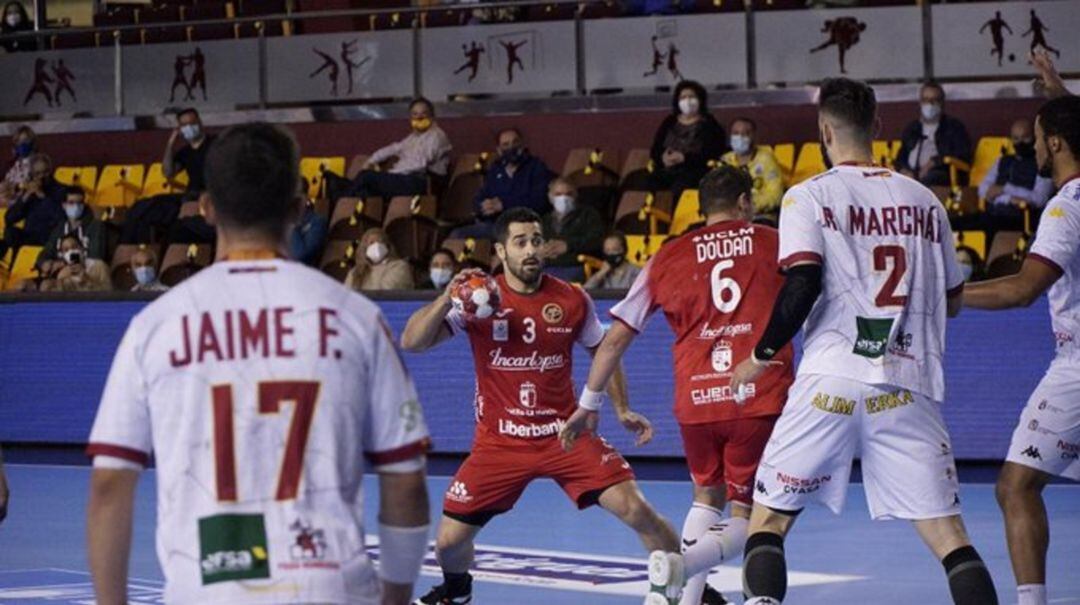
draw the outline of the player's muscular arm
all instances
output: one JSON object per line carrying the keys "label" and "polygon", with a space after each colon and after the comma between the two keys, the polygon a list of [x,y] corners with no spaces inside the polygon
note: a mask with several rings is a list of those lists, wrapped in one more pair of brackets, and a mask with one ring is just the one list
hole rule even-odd
{"label": "player's muscular arm", "polygon": [[449,295],[444,291],[436,299],[413,314],[408,321],[401,337],[401,347],[407,351],[414,352],[425,351],[450,338],[452,335],[445,321],[452,305]]}
{"label": "player's muscular arm", "polygon": [[126,601],[126,590],[135,490],[139,473],[133,470],[96,468],[92,473],[88,508],[87,537],[89,561],[95,589],[97,603],[101,605],[123,605]]}
{"label": "player's muscular arm", "polygon": [[[413,583],[409,578],[415,578],[427,549],[427,537],[430,516],[428,497],[424,470],[406,473],[379,473],[380,487],[380,544],[383,559],[391,569],[384,569],[382,581],[382,605],[407,605],[412,597]],[[387,572],[393,576],[388,579]]]}
{"label": "player's muscular arm", "polygon": [[1019,273],[998,279],[967,284],[964,291],[963,300],[965,306],[982,309],[995,310],[1029,306],[1053,285],[1062,274],[1058,269],[1046,263],[1036,260],[1029,256],[1024,262]]}

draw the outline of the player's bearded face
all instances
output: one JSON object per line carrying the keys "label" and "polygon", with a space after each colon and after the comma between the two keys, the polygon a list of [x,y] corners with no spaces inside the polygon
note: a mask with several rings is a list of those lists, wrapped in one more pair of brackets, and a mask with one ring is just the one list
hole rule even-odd
{"label": "player's bearded face", "polygon": [[540,278],[543,267],[541,253],[544,243],[541,226],[537,223],[510,223],[506,241],[497,245],[497,251],[507,271],[519,280],[530,285],[536,283]]}

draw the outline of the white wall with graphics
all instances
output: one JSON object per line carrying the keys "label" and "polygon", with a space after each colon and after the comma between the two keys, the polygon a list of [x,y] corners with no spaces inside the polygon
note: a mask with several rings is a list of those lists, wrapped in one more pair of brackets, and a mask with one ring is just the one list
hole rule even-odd
{"label": "white wall with graphics", "polygon": [[96,115],[111,115],[115,113],[115,52],[110,49],[80,49],[74,50],[8,54],[0,54],[0,73],[4,74],[4,85],[0,87],[0,107],[4,114],[11,115],[62,113],[90,113]]}
{"label": "white wall with graphics", "polygon": [[165,44],[123,47],[123,92],[125,112],[138,115],[150,115],[162,113],[166,108],[195,107],[203,111],[228,111],[242,105],[253,105],[259,102],[258,42],[252,39],[233,41],[211,41],[188,44]]}
{"label": "white wall with graphics", "polygon": [[670,85],[682,79],[696,80],[707,85],[726,85],[745,86],[747,82],[746,38],[746,16],[740,13],[687,16],[594,20],[584,22],[584,45],[586,89],[591,90],[606,88],[636,89]]}

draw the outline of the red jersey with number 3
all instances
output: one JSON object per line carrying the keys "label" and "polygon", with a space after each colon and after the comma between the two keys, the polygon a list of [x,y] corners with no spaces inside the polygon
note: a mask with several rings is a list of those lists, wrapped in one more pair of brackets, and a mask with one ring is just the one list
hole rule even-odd
{"label": "red jersey with number 3", "polygon": [[793,378],[793,351],[790,343],[774,358],[784,365],[767,369],[749,388],[751,396],[742,406],[735,404],[730,382],[735,365],[750,356],[769,320],[775,299],[784,281],[776,261],[779,239],[777,230],[743,221],[727,221],[703,227],[667,243],[649,262],[635,281],[625,299],[612,309],[611,316],[637,332],[641,332],[654,310],[662,310],[676,336],[674,348],[675,390],[674,410],[677,421],[685,425],[780,414]]}
{"label": "red jersey with number 3", "polygon": [[478,425],[476,440],[499,441],[556,437],[563,423],[577,407],[572,376],[572,351],[575,341],[590,349],[600,344],[604,333],[590,297],[580,288],[545,274],[538,290],[530,294],[517,293],[508,286],[504,276],[500,275],[496,278],[502,295],[500,308],[489,318],[467,317],[453,310],[447,315],[447,322],[454,333],[466,333],[472,346],[477,380],[475,407]]}

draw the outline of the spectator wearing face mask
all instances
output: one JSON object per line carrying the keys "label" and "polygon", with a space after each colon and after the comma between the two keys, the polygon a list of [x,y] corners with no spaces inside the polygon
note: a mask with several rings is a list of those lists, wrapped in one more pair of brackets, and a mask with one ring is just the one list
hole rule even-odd
{"label": "spectator wearing face mask", "polygon": [[584,271],[578,258],[580,255],[599,256],[602,251],[604,228],[603,220],[597,210],[589,206],[580,205],[576,203],[577,191],[573,184],[561,177],[553,180],[549,187],[549,198],[553,210],[543,217],[545,242],[541,251],[547,271],[566,281],[579,282],[584,281]]}
{"label": "spectator wearing face mask", "polygon": [[[9,34],[32,31],[35,27],[23,4],[17,0],[13,0],[5,3],[3,20],[0,24],[0,33]],[[38,44],[36,39],[32,37],[21,37],[13,39],[7,39],[0,43],[6,52],[11,53],[17,52],[34,51],[38,50]]]}
{"label": "spectator wearing face mask", "polygon": [[936,82],[927,82],[920,89],[920,117],[905,128],[901,137],[902,145],[896,161],[896,169],[903,174],[918,180],[927,186],[950,186],[949,168],[943,160],[947,157],[953,157],[968,163],[972,162],[972,143],[967,130],[962,122],[944,113],[945,99],[944,89]]}
{"label": "spectator wearing face mask", "polygon": [[1054,190],[1054,185],[1052,179],[1040,176],[1035,156],[1033,126],[1029,119],[1019,119],[1012,124],[1010,132],[1015,154],[1003,156],[997,160],[978,187],[979,196],[988,202],[988,212],[992,215],[1007,216],[1020,216],[1020,207],[1024,205],[1040,209],[1046,204]]}
{"label": "spectator wearing face mask", "polygon": [[719,160],[727,150],[727,139],[723,128],[708,110],[706,89],[697,82],[684,80],[676,86],[673,98],[673,111],[661,124],[654,137],[650,155],[654,166],[652,177],[652,187],[657,190],[671,190],[675,200],[679,199],[683,190],[696,188],[702,177],[707,173],[709,160]]}
{"label": "spectator wearing face mask", "polygon": [[320,261],[323,248],[325,244],[328,232],[328,220],[315,210],[315,205],[310,199],[305,202],[304,209],[299,221],[294,227],[289,237],[290,254],[293,259],[310,266],[314,266]]}
{"label": "spectator wearing face mask", "polygon": [[[396,196],[408,196],[424,194],[428,186],[428,175],[446,176],[449,165],[449,157],[452,147],[446,134],[434,121],[434,107],[428,99],[418,98],[410,103],[410,134],[403,139],[379,149],[372,154],[364,168],[356,178],[350,194],[363,198],[377,196],[386,199]],[[391,166],[385,171],[378,171],[377,166],[396,157]]]}
{"label": "spectator wearing face mask", "polygon": [[444,248],[436,251],[432,256],[429,262],[428,278],[420,284],[419,289],[426,290],[444,290],[458,270],[453,252]]}
{"label": "spectator wearing face mask", "polygon": [[66,186],[65,197],[62,206],[66,219],[52,231],[39,257],[38,264],[59,258],[59,244],[64,237],[72,235],[78,238],[88,257],[98,259],[104,259],[106,250],[106,232],[104,223],[95,217],[93,213],[86,205],[86,193],[80,186]]}
{"label": "spectator wearing face mask", "polygon": [[763,216],[775,221],[778,217],[781,199],[784,192],[783,173],[770,148],[756,145],[756,123],[750,118],[741,117],[732,121],[729,128],[731,133],[730,140],[731,150],[723,155],[722,161],[726,164],[747,169],[753,180],[752,197],[756,216]]}
{"label": "spectator wearing face mask", "polygon": [[5,175],[4,179],[0,184],[0,207],[8,207],[29,182],[31,173],[31,158],[37,150],[37,142],[35,133],[29,126],[23,125],[17,129],[12,139],[13,147],[13,159]]}
{"label": "spectator wearing face mask", "polygon": [[550,169],[538,158],[530,154],[526,147],[521,133],[515,128],[501,130],[497,137],[498,160],[486,171],[483,183],[474,200],[475,223],[455,230],[450,237],[459,238],[473,237],[493,239],[494,222],[503,211],[517,207],[527,207],[542,215],[549,210],[547,196],[548,185],[552,177]]}
{"label": "spectator wearing face mask", "polygon": [[[54,179],[51,159],[45,154],[40,153],[32,155],[30,179],[7,211],[5,217],[4,239],[0,240],[0,260],[11,249],[16,253],[22,245],[43,246],[55,228],[64,222],[66,217],[61,205],[67,190]],[[26,221],[21,228],[15,225],[22,221]]]}
{"label": "spectator wearing face mask", "polygon": [[141,247],[131,256],[130,264],[136,283],[131,289],[132,292],[161,292],[170,289],[161,282],[157,271],[158,261],[156,255],[152,249],[145,247]]}
{"label": "spectator wearing face mask", "polygon": [[604,260],[602,267],[591,275],[584,285],[585,289],[629,289],[640,272],[640,268],[626,260],[628,247],[625,235],[621,232],[616,231],[611,233],[605,238],[603,246]]}
{"label": "spectator wearing face mask", "polygon": [[[181,111],[177,116],[178,125],[171,134],[166,146],[162,162],[162,169],[166,178],[172,179],[182,171],[186,172],[188,179],[186,199],[195,199],[197,195],[206,189],[205,168],[206,159],[215,137],[206,133],[197,110],[192,107]],[[177,151],[177,143],[181,138],[186,144]]]}
{"label": "spectator wearing face mask", "polygon": [[965,246],[961,246],[956,249],[956,258],[965,282],[977,281],[983,278],[983,269],[981,260],[976,252],[970,248]]}
{"label": "spectator wearing face mask", "polygon": [[42,282],[41,291],[108,291],[112,289],[111,280],[108,267],[105,262],[98,259],[88,258],[82,244],[77,236],[73,234],[69,234],[61,239],[59,246],[59,256],[64,265],[55,273],[55,277],[49,278]]}
{"label": "spectator wearing face mask", "polygon": [[345,285],[355,290],[362,291],[387,290],[406,290],[414,288],[412,269],[407,261],[398,257],[385,232],[380,228],[367,229],[361,238],[359,249],[362,255],[357,256],[356,264],[347,275]]}

